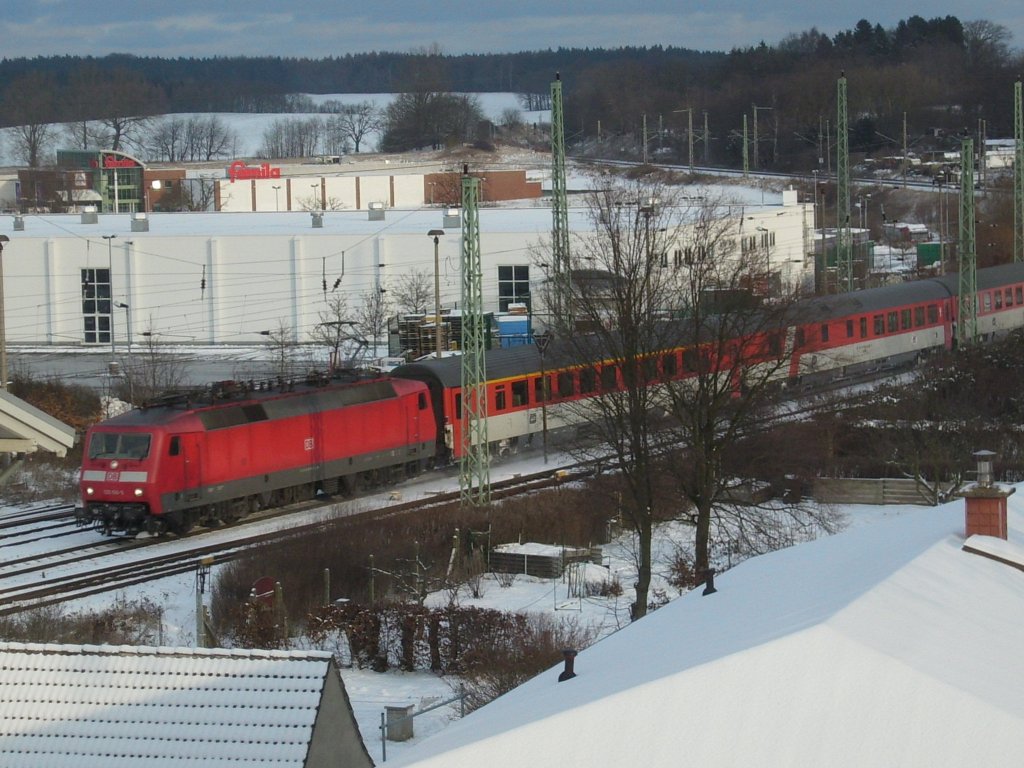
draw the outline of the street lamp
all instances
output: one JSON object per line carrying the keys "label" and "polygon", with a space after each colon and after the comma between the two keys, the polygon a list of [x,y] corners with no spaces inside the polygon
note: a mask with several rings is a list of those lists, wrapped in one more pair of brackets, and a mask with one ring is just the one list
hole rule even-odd
{"label": "street lamp", "polygon": [[321,205],[319,192],[320,184],[312,184],[311,187],[314,191],[313,196],[314,203],[322,209],[326,206]]}
{"label": "street lamp", "polygon": [[442,359],[442,329],[440,307],[439,262],[439,238],[445,234],[444,229],[432,229],[427,233],[428,237],[432,237],[434,245],[434,297],[435,319],[435,335],[436,357]]}
{"label": "street lamp", "polygon": [[549,388],[545,366],[545,353],[554,335],[549,331],[534,333],[534,343],[537,348],[540,358],[540,364],[541,382],[540,393],[542,412],[542,439],[544,464],[548,464],[548,450],[546,404],[548,398]]}
{"label": "street lamp", "polygon": [[7,390],[8,375],[6,347],[4,292],[2,255],[5,243],[9,242],[9,237],[4,234],[0,234],[0,389]]}
{"label": "street lamp", "polygon": [[[112,240],[116,238],[117,234],[102,235],[101,238],[107,241],[108,249],[108,297],[111,302],[113,299],[113,284],[112,261]],[[110,330],[111,352],[116,353],[114,324],[114,314],[111,310],[109,314]]]}
{"label": "street lamp", "polygon": [[273,185],[272,188],[275,193],[275,211],[279,213],[279,192],[282,186],[278,185]]}

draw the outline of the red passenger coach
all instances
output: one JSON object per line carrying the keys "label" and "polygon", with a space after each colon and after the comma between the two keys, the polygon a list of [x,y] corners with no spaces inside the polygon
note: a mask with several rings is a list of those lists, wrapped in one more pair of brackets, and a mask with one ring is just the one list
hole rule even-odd
{"label": "red passenger coach", "polygon": [[290,391],[258,390],[234,382],[216,386],[204,404],[180,398],[169,398],[159,405],[138,409],[95,425],[87,436],[80,483],[83,503],[78,517],[110,533],[185,531],[198,522],[235,520],[256,509],[286,504],[312,497],[318,491],[330,493],[399,478],[421,471],[433,460],[437,428],[425,385],[391,378],[347,383],[300,385]]}

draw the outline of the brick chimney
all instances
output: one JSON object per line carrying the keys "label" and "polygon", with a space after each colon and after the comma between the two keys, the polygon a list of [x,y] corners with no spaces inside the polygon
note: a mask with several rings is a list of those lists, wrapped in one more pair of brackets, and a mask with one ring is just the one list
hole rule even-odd
{"label": "brick chimney", "polygon": [[973,454],[977,461],[977,481],[959,493],[965,500],[965,536],[979,535],[990,536],[1007,539],[1007,498],[1015,492],[1015,488],[996,485],[993,480],[993,463],[996,455],[993,451],[979,450]]}

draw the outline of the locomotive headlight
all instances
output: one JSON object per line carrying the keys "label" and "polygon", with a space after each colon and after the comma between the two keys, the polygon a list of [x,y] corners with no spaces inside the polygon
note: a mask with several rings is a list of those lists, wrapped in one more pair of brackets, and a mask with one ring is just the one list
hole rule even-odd
{"label": "locomotive headlight", "polygon": [[134,489],[134,495],[137,497],[141,497],[143,494],[143,489],[141,488],[138,488]]}
{"label": "locomotive headlight", "polygon": [[91,487],[87,487],[85,490],[86,494],[90,496],[94,494],[94,489]]}

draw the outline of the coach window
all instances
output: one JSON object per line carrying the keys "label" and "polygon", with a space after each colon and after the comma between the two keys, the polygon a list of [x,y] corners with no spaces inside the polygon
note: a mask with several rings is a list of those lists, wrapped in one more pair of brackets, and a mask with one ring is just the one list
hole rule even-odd
{"label": "coach window", "polygon": [[908,330],[912,328],[912,314],[910,309],[905,309],[900,311],[901,330]]}
{"label": "coach window", "polygon": [[505,410],[507,406],[506,401],[506,393],[503,387],[495,389],[495,407],[497,411]]}
{"label": "coach window", "polygon": [[847,338],[852,338],[854,335],[854,324],[853,320],[848,319],[846,322],[846,334]]}
{"label": "coach window", "polygon": [[859,320],[859,334],[860,338],[867,338],[868,334],[867,325],[867,318],[862,316]]}
{"label": "coach window", "polygon": [[898,313],[894,311],[887,313],[888,323],[887,322],[888,332],[891,333],[898,331]]}
{"label": "coach window", "polygon": [[982,294],[983,300],[983,311],[987,312],[991,311],[992,307],[992,300],[990,292],[986,292]]}
{"label": "coach window", "polygon": [[829,326],[826,324],[822,324],[820,327],[820,338],[822,342],[829,342]]}
{"label": "coach window", "polygon": [[581,394],[587,394],[595,392],[597,388],[597,371],[592,367],[586,367],[580,371],[580,388]]}
{"label": "coach window", "polygon": [[537,403],[549,401],[551,396],[551,389],[550,376],[546,375],[543,377],[538,377],[534,378],[534,399]]}
{"label": "coach window", "polygon": [[658,375],[657,368],[657,358],[651,357],[643,358],[642,366],[645,382],[652,382],[656,380]]}
{"label": "coach window", "polygon": [[683,350],[682,358],[683,370],[690,373],[696,372],[698,367],[698,358],[696,350],[692,349]]}
{"label": "coach window", "polygon": [[455,396],[454,408],[456,419],[461,419],[463,415],[462,410],[462,397],[461,393],[457,393]]}
{"label": "coach window", "polygon": [[677,373],[677,358],[675,354],[671,353],[662,356],[662,373],[665,378],[669,378],[674,377]]}
{"label": "coach window", "polygon": [[1005,291],[1005,306],[1009,307],[1013,306],[1014,302],[1013,301],[1012,289],[1008,288]]}
{"label": "coach window", "polygon": [[527,380],[525,380],[511,382],[512,398],[513,407],[523,406],[527,404],[528,394]]}
{"label": "coach window", "polygon": [[873,331],[875,336],[879,336],[884,335],[885,330],[884,317],[883,315],[875,315],[873,318]]}
{"label": "coach window", "polygon": [[570,397],[574,394],[573,383],[573,376],[572,372],[562,372],[558,374],[557,381],[557,388],[559,397],[564,398]]}
{"label": "coach window", "polygon": [[915,327],[920,327],[924,325],[925,321],[925,312],[924,307],[919,306],[914,308],[914,323]]}
{"label": "coach window", "polygon": [[934,324],[938,322],[939,313],[937,305],[932,304],[927,306],[927,316],[929,324]]}
{"label": "coach window", "polygon": [[998,310],[1002,309],[1002,292],[998,290],[993,291],[994,297],[994,309]]}
{"label": "coach window", "polygon": [[796,348],[800,348],[804,347],[805,343],[805,333],[804,328],[800,327],[796,329],[794,336],[794,345]]}
{"label": "coach window", "polygon": [[607,365],[602,367],[600,376],[601,380],[601,389],[606,392],[617,390],[617,377],[616,375],[617,367],[613,365]]}
{"label": "coach window", "polygon": [[1016,286],[1014,290],[1015,302],[1017,305],[1021,305],[1024,301],[1024,287],[1020,286]]}

